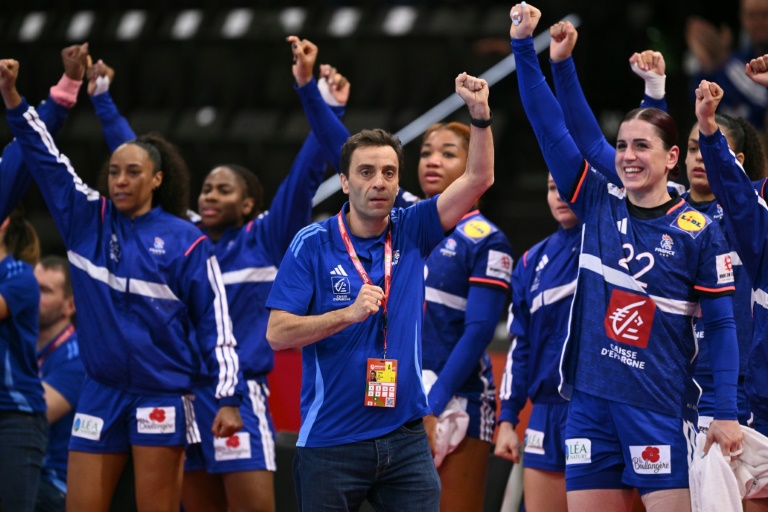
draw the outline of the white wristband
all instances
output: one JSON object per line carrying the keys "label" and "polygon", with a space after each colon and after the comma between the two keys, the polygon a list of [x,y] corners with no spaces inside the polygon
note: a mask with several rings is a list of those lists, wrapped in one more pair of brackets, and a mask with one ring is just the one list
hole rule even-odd
{"label": "white wristband", "polygon": [[92,95],[95,96],[105,93],[109,90],[110,80],[105,74],[96,78],[95,82],[96,86]]}
{"label": "white wristband", "polygon": [[318,81],[318,88],[323,99],[328,105],[337,107],[345,105],[337,101],[330,91],[328,83],[325,78],[320,78]]}
{"label": "white wristband", "polygon": [[632,63],[632,70],[645,81],[645,94],[650,97],[659,100],[665,96],[665,87],[666,75],[658,75],[657,73],[640,69],[637,63]]}

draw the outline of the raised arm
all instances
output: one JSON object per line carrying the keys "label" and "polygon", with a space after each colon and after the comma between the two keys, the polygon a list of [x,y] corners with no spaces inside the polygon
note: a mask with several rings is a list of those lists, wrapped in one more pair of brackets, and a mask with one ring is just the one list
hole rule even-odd
{"label": "raised arm", "polygon": [[494,182],[494,149],[491,128],[491,111],[488,104],[489,86],[485,80],[473,77],[465,73],[460,73],[455,80],[456,91],[469,109],[471,127],[467,161],[465,172],[449,186],[437,199],[437,206],[442,228],[447,231],[453,228],[457,223]]}
{"label": "raised arm", "polygon": [[88,82],[88,92],[96,114],[102,125],[102,130],[110,152],[114,152],[121,144],[136,138],[136,134],[122,115],[113,101],[109,92],[109,88],[115,77],[115,70],[99,59],[95,64],[88,68],[87,74]]}
{"label": "raised arm", "polygon": [[510,31],[512,49],[516,59],[519,89],[522,103],[540,146],[547,165],[562,197],[571,200],[584,167],[584,158],[568,132],[561,108],[543,76],[533,44],[532,34],[541,16],[540,10],[530,5],[516,4],[511,11],[512,23]]}
{"label": "raised arm", "polygon": [[[753,282],[759,281],[763,274],[768,253],[768,208],[763,198],[758,195],[739,161],[728,146],[727,141],[715,121],[715,111],[723,96],[723,90],[715,83],[702,81],[696,91],[696,113],[700,131],[699,144],[711,189],[725,212],[725,220],[728,233],[745,268]],[[757,63],[755,66],[759,79],[768,81],[768,71],[760,71]]]}

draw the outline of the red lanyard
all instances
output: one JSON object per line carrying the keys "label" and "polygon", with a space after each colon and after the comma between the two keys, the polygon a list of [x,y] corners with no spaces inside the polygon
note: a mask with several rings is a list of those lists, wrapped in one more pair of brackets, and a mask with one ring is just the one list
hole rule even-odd
{"label": "red lanyard", "polygon": [[43,364],[49,355],[65,342],[71,337],[75,330],[75,325],[69,324],[64,330],[60,332],[56,338],[51,342],[48,345],[44,350],[38,357],[38,368],[42,367]]}
{"label": "red lanyard", "polygon": [[[389,295],[392,277],[392,236],[391,221],[390,221],[384,247],[384,300],[382,301],[383,315],[383,332],[384,350],[386,355],[388,322],[387,314],[387,303]],[[350,237],[344,224],[342,209],[337,216],[339,230],[343,241],[351,260],[362,280],[364,284],[374,285],[359,259],[354,248]]]}

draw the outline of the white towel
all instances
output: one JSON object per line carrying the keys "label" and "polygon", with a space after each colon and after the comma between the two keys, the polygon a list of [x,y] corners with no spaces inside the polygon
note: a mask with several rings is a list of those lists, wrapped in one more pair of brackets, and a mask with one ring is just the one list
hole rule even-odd
{"label": "white towel", "polygon": [[[446,407],[439,417],[436,430],[434,462],[436,467],[440,467],[445,457],[456,449],[466,435],[469,422],[469,416],[466,410],[467,401],[466,398],[454,396],[448,403]],[[423,370],[423,383],[427,394],[437,379],[437,375],[432,370]]]}

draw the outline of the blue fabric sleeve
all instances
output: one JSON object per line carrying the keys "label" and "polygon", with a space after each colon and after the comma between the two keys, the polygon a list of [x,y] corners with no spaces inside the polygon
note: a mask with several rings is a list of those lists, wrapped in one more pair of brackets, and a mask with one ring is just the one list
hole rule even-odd
{"label": "blue fabric sleeve", "polygon": [[725,213],[724,218],[729,236],[752,282],[760,282],[760,277],[766,264],[765,259],[768,254],[768,209],[765,202],[755,190],[752,183],[740,164],[728,147],[726,139],[719,129],[710,136],[699,135],[699,144],[708,179],[711,189]]}
{"label": "blue fabric sleeve", "polygon": [[640,106],[643,108],[656,108],[662,110],[666,112],[668,107],[667,108],[666,95],[660,99],[656,99],[644,94],[644,97],[642,101]]}
{"label": "blue fabric sleeve", "polygon": [[571,198],[582,172],[586,172],[583,165],[584,158],[568,132],[562,111],[554,95],[547,84],[540,68],[532,37],[522,39],[512,39],[511,46],[516,59],[519,90],[524,108],[535,133],[547,165],[563,198]]}
{"label": "blue fabric sleeve", "polygon": [[46,127],[41,121],[34,109],[23,98],[21,104],[13,109],[7,110],[7,119],[12,132],[16,137],[27,167],[37,182],[53,219],[67,247],[71,247],[76,239],[91,237],[101,219],[100,212],[104,204],[99,193],[85,185],[72,167],[67,157],[60,153]]}
{"label": "blue fabric sleeve", "polygon": [[90,96],[95,112],[101,123],[104,136],[110,152],[111,153],[122,144],[128,141],[136,139],[136,135],[128,123],[126,119],[122,116],[110,95],[109,90],[103,93],[95,96]]}
{"label": "blue fabric sleeve", "polygon": [[235,339],[233,333],[226,300],[226,293],[218,264],[213,253],[213,246],[209,239],[200,233],[202,239],[198,239],[184,254],[178,277],[178,284],[182,292],[181,299],[187,307],[190,320],[195,328],[195,337],[209,372],[216,377],[215,395],[220,406],[229,405],[239,405],[241,399],[237,384],[241,377]]}
{"label": "blue fabric sleeve", "polygon": [[706,339],[710,352],[716,394],[714,419],[736,420],[738,416],[737,401],[737,391],[739,368],[739,355],[732,301],[730,296],[713,297],[701,296],[702,319],[705,325]]}
{"label": "blue fabric sleeve", "polygon": [[331,108],[323,100],[314,78],[302,87],[295,86],[311,128],[324,150],[327,158],[338,173],[340,169],[341,148],[349,136],[349,132]]}
{"label": "blue fabric sleeve", "polygon": [[467,306],[465,317],[464,332],[455,345],[428,396],[429,405],[435,415],[439,416],[460,386],[467,380],[491,341],[506,302],[507,294],[503,289],[478,286],[470,286],[467,301]]}
{"label": "blue fabric sleeve", "polygon": [[589,163],[615,185],[623,189],[623,185],[615,171],[615,148],[606,140],[597,120],[588,104],[580,84],[573,59],[570,57],[560,62],[551,62],[551,66],[557,101],[562,109],[567,129],[571,134],[577,146]]}
{"label": "blue fabric sleeve", "polygon": [[311,223],[312,199],[323,179],[326,167],[326,157],[315,135],[311,132],[308,136],[294,161],[288,174],[279,187],[271,203],[270,208],[261,221],[264,229],[261,247],[269,251],[272,260],[276,265],[280,263],[293,238],[300,229]]}
{"label": "blue fabric sleeve", "polygon": [[[21,149],[17,141],[13,139],[3,150],[0,162],[0,220],[5,219],[11,212],[25,194],[33,178],[27,168],[21,153]],[[41,103],[38,108],[38,114],[50,133],[56,133],[62,126],[70,110],[58,104],[49,96],[48,100]]]}
{"label": "blue fabric sleeve", "polygon": [[499,395],[501,402],[501,410],[499,421],[508,421],[516,426],[519,422],[519,414],[525,405],[528,397],[529,375],[530,341],[528,337],[528,328],[530,321],[529,307],[525,295],[528,285],[529,274],[526,264],[527,251],[518,262],[512,275],[512,302],[510,308],[509,324],[511,343],[507,356],[502,383]]}

